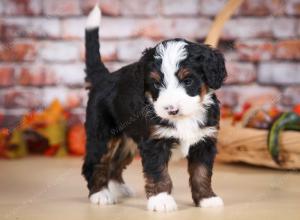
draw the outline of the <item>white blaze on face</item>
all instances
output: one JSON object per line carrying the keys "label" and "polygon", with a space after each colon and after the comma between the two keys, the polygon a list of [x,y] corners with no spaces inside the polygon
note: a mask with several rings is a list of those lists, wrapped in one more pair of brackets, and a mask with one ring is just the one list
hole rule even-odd
{"label": "white blaze on face", "polygon": [[[188,53],[185,47],[187,43],[183,41],[170,41],[165,44],[161,44],[157,46],[155,59],[162,59],[161,70],[164,76],[164,86],[160,90],[158,98],[154,103],[154,108],[156,112],[160,117],[169,119],[173,119],[179,116],[179,117],[186,116],[190,116],[196,112],[200,106],[200,97],[196,96],[192,97],[187,94],[185,89],[179,82],[176,76],[176,72],[178,71],[180,62],[187,58]],[[165,108],[169,106],[172,106],[179,109],[178,116],[169,116]]]}
{"label": "white blaze on face", "polygon": [[157,55],[156,58],[162,60],[161,69],[161,71],[164,75],[164,81],[166,84],[167,89],[171,87],[173,87],[173,88],[178,86],[178,81],[175,75],[175,74],[178,70],[180,61],[184,60],[187,56],[187,52],[185,47],[187,43],[183,41],[170,41],[163,45],[162,43],[157,47],[156,51]]}

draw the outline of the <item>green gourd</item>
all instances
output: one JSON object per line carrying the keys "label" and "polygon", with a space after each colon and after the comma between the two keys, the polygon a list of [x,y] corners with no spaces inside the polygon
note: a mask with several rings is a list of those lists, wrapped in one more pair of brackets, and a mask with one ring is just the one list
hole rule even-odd
{"label": "green gourd", "polygon": [[[268,138],[268,150],[270,153],[273,159],[276,163],[280,165],[281,161],[279,157],[280,151],[280,136],[282,131],[285,130],[293,130],[300,131],[300,116],[293,112],[285,112],[280,115],[273,123],[269,131]],[[299,139],[299,143],[300,145],[300,141]]]}

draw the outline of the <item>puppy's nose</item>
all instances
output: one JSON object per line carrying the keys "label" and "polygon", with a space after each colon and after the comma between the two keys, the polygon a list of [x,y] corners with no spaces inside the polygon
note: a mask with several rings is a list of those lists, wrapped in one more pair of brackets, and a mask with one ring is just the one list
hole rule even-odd
{"label": "puppy's nose", "polygon": [[170,106],[166,106],[165,109],[168,113],[170,115],[177,115],[179,111],[180,110],[176,107],[172,105],[168,105]]}

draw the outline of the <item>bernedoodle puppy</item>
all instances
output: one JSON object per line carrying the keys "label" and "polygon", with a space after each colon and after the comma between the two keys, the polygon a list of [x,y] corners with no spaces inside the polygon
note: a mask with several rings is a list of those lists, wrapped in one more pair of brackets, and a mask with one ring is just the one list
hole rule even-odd
{"label": "bernedoodle puppy", "polygon": [[227,75],[223,56],[220,52],[206,45],[200,44],[177,38],[163,41],[154,47],[146,49],[139,60],[114,72],[110,73],[101,60],[99,49],[99,26],[101,18],[101,11],[96,5],[88,16],[85,35],[86,57],[86,79],[90,84],[89,98],[86,113],[86,121],[85,125],[87,137],[86,152],[82,172],[88,184],[90,202],[97,204],[105,205],[117,203],[119,198],[131,196],[132,192],[124,182],[122,175],[123,170],[132,160],[134,156],[133,142],[137,144],[142,160],[146,195],[148,199],[148,209],[155,211],[170,211],[178,209],[176,203],[171,195],[172,183],[168,171],[168,163],[173,150],[179,149],[188,162],[189,181],[193,200],[196,206],[205,207],[222,206],[224,201],[213,192],[211,185],[212,170],[216,151],[216,139],[219,126],[220,111],[219,103],[214,91],[220,87]]}

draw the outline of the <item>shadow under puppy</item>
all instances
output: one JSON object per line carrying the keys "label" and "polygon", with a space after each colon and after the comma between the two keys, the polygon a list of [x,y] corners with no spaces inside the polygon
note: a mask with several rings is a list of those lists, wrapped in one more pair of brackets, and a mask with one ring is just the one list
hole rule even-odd
{"label": "shadow under puppy", "polygon": [[170,211],[178,209],[176,203],[171,195],[172,187],[172,182],[168,173],[168,163],[173,149],[179,149],[183,157],[187,157],[188,163],[189,182],[195,206],[206,207],[222,206],[224,201],[213,192],[211,185],[212,170],[216,151],[216,140],[220,116],[219,103],[213,90],[220,88],[226,76],[226,71],[222,54],[206,45],[198,44],[181,39],[174,39],[163,41],[153,48],[149,48],[144,51],[140,60],[124,67],[110,74],[101,60],[99,49],[99,38],[98,34],[101,15],[100,9],[96,5],[89,15],[87,21],[85,41],[86,49],[86,66],[87,80],[91,85],[86,113],[86,121],[85,125],[87,135],[86,154],[82,170],[84,176],[88,183],[90,202],[103,205],[116,203],[120,197],[132,196],[132,191],[124,182],[122,175],[123,169],[133,160],[134,152],[132,141],[136,143],[140,152],[146,184],[145,189],[148,200],[148,209],[155,211]]}

